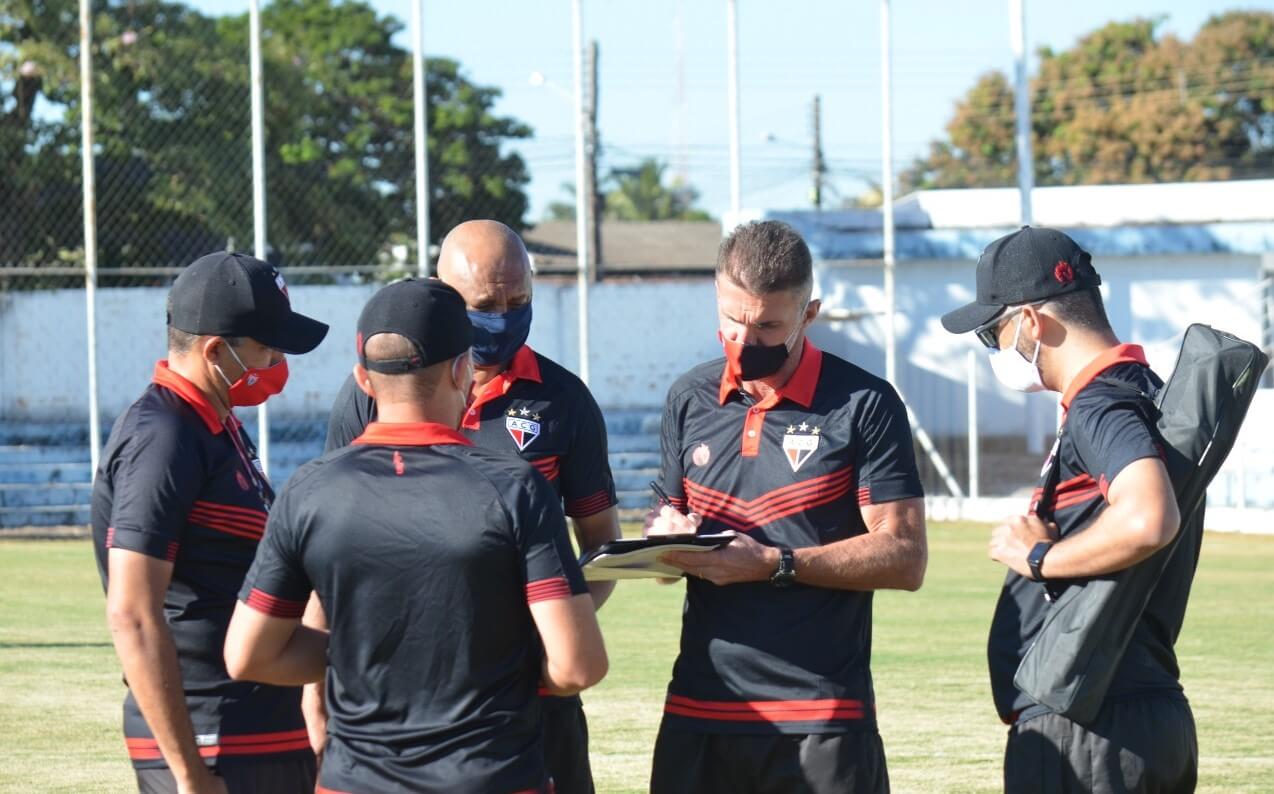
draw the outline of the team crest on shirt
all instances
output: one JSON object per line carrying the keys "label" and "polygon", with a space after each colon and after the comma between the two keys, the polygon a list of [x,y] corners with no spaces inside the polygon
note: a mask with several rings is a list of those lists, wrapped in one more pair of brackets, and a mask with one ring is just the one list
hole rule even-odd
{"label": "team crest on shirt", "polygon": [[803,422],[798,425],[789,425],[783,438],[782,448],[789,464],[794,472],[798,471],[801,467],[817,450],[821,436],[821,431],[819,427]]}
{"label": "team crest on shirt", "polygon": [[695,466],[706,466],[709,462],[711,458],[711,451],[709,447],[706,443],[701,443],[692,451],[692,461]]}
{"label": "team crest on shirt", "polygon": [[524,450],[541,434],[540,414],[525,407],[519,408],[511,407],[506,413],[506,428],[520,452]]}

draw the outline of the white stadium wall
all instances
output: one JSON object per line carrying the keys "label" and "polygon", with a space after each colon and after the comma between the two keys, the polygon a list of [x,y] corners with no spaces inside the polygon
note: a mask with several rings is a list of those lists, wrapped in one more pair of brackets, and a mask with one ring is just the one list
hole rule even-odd
{"label": "white stadium wall", "polygon": [[[597,284],[590,293],[592,386],[600,405],[615,409],[658,409],[672,380],[691,365],[719,354],[710,278],[616,279]],[[1152,364],[1164,376],[1171,370],[1180,334],[1190,322],[1205,322],[1255,341],[1261,333],[1260,257],[1236,255],[1195,255],[1179,257],[1105,258],[1099,263],[1112,322],[1121,338],[1145,344]],[[0,420],[85,421],[87,404],[84,292],[76,290],[0,293]],[[970,337],[952,337],[940,327],[940,314],[973,297],[973,262],[904,261],[898,270],[897,315],[900,387],[927,430],[936,437],[965,433],[967,352],[976,348]],[[114,288],[99,290],[99,369],[102,415],[114,417],[142,390],[164,349],[164,288]],[[291,291],[296,308],[332,325],[328,338],[314,353],[294,359],[288,390],[271,402],[272,414],[281,418],[323,415],[353,362],[354,326],[358,312],[374,287],[365,286],[294,286]],[[984,355],[977,351],[980,426],[983,434],[1048,436],[1056,420],[1055,396],[1009,394],[994,383]],[[577,370],[577,318],[574,281],[538,279],[531,345],[573,370]],[[879,264],[826,263],[820,266],[818,289],[827,307],[874,310],[883,305]],[[883,372],[882,330],[878,317],[818,324],[811,335],[820,346],[878,373]]]}

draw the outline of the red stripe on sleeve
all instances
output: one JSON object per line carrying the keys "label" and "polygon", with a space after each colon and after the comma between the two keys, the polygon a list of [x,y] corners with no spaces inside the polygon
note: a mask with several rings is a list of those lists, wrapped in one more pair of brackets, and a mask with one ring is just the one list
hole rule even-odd
{"label": "red stripe on sleeve", "polygon": [[267,593],[257,588],[253,588],[244,603],[248,606],[258,611],[273,617],[289,619],[298,619],[302,617],[306,604],[305,600],[297,601],[280,598]]}
{"label": "red stripe on sleeve", "polygon": [[566,578],[562,576],[528,583],[526,587],[526,595],[528,604],[532,604],[540,601],[567,598],[572,596],[569,584]]}
{"label": "red stripe on sleeve", "polygon": [[568,516],[577,517],[586,517],[606,510],[613,504],[608,491],[603,489],[587,496],[576,499],[567,499],[565,503],[565,512]]}

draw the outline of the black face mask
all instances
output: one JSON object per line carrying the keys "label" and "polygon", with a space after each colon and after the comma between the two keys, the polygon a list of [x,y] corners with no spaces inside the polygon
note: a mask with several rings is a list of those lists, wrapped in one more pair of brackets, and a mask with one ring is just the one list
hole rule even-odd
{"label": "black face mask", "polygon": [[722,339],[729,367],[744,381],[754,381],[772,375],[782,368],[789,354],[786,343],[771,345],[744,344]]}

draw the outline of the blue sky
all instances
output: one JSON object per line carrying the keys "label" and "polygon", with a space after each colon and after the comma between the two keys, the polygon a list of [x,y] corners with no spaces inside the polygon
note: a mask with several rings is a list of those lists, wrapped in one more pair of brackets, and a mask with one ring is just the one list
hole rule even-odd
{"label": "blue sky", "polygon": [[[879,2],[738,0],[744,207],[782,208],[809,205],[810,107],[813,95],[821,95],[824,151],[832,169],[830,202],[862,192],[865,178],[878,178],[880,169]],[[701,195],[700,204],[716,215],[729,206],[725,0],[584,0],[584,34],[600,45],[600,130],[608,164],[627,165],[646,155],[680,165]],[[531,124],[536,138],[519,146],[533,173],[531,221],[539,218],[548,202],[565,198],[561,183],[573,181],[573,121],[570,101],[551,86],[532,86],[528,76],[536,70],[568,92],[572,82],[570,0],[425,0],[425,41],[428,54],[458,58],[472,80],[504,90],[498,110]],[[894,0],[892,7],[894,70],[894,161],[900,167],[925,150],[928,141],[940,136],[956,101],[984,71],[1012,69],[1007,0]],[[1166,30],[1188,39],[1213,12],[1230,7],[1274,9],[1274,0],[1233,5],[1197,0],[1026,0],[1028,49],[1070,47],[1079,36],[1112,20],[1164,16]],[[190,0],[210,14],[246,11],[246,0]],[[374,7],[407,23],[410,7],[406,0],[370,0]],[[680,69],[676,45],[679,16],[683,56]],[[684,84],[684,102],[678,102],[678,82]]]}

